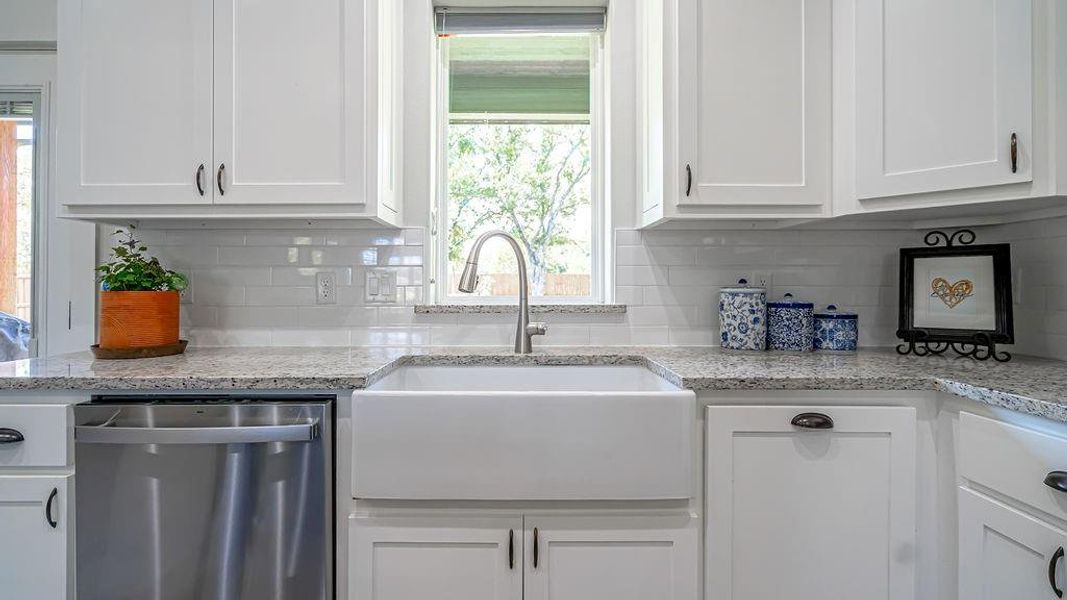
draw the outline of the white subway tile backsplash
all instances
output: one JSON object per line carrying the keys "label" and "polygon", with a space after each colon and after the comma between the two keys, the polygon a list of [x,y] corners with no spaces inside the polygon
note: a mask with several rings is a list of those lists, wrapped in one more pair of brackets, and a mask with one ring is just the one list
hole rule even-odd
{"label": "white subway tile backsplash", "polygon": [[[415,315],[410,306],[426,301],[425,230],[191,230],[143,231],[157,241],[159,255],[172,258],[192,275],[192,289],[183,308],[183,329],[196,345],[357,345],[361,346],[460,345],[511,345],[514,337],[514,315]],[[832,303],[861,312],[861,342],[868,346],[893,344],[896,324],[896,258],[899,246],[916,245],[920,236],[912,232],[692,231],[652,231],[616,230],[614,301],[628,305],[628,313],[607,315],[545,315],[550,331],[539,343],[586,345],[714,345],[718,343],[717,303],[719,287],[735,285],[739,278],[772,277],[772,297],[789,290],[820,305]],[[363,285],[367,269],[384,269],[396,276],[396,303],[368,303]],[[315,305],[315,276],[323,271],[335,273],[338,284],[336,305]],[[1039,316],[1034,326],[1061,329],[1062,321]],[[1050,306],[1067,307],[1067,300],[1055,300],[1042,288]],[[1047,276],[1040,282],[1047,287],[1056,279]]]}

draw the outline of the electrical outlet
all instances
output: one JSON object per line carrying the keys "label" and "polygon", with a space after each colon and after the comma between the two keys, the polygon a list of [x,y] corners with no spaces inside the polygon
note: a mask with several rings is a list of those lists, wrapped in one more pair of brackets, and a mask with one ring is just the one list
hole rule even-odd
{"label": "electrical outlet", "polygon": [[749,279],[750,285],[758,287],[763,287],[767,289],[769,294],[771,292],[773,285],[773,276],[771,271],[754,271],[751,275],[751,279]]}
{"label": "electrical outlet", "polygon": [[337,284],[336,273],[332,271],[324,271],[316,273],[316,304],[336,304]]}

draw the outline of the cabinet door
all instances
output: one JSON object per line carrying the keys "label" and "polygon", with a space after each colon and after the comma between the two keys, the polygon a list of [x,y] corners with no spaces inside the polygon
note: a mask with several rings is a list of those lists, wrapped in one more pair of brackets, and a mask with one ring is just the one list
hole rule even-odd
{"label": "cabinet door", "polygon": [[699,535],[696,521],[687,515],[674,516],[623,517],[529,516],[525,518],[526,539],[525,568],[525,600],[581,600],[607,598],[614,600],[696,600],[699,596]]}
{"label": "cabinet door", "polygon": [[452,516],[436,517],[352,517],[350,521],[351,600],[408,600],[422,598],[441,600],[522,600],[522,518],[517,516],[476,518]]}
{"label": "cabinet door", "polygon": [[[916,417],[914,409],[901,407],[752,407],[714,406],[707,408],[706,481],[706,600],[819,600],[827,598],[881,598],[889,600],[907,600],[914,597],[916,482]],[[832,418],[831,429],[809,429],[792,425],[793,418],[804,413],[816,413]]]}
{"label": "cabinet door", "polygon": [[961,487],[958,492],[959,528],[959,598],[970,600],[1036,600],[1057,598],[1053,585],[1062,590],[1067,585],[1067,571],[1057,553],[1062,553],[1067,544],[1067,532],[1010,508],[1003,504]]}
{"label": "cabinet door", "polygon": [[820,206],[828,202],[830,193],[832,120],[831,35],[831,0],[682,0],[678,3],[679,39],[678,68],[680,167],[692,169],[691,186],[687,173],[680,173],[679,205]]}
{"label": "cabinet door", "polygon": [[366,85],[366,75],[365,10],[374,0],[304,0],[297,5],[287,0],[216,0],[215,5],[215,122],[213,183],[216,203],[237,204],[296,204],[365,203],[364,183],[376,173],[366,162],[364,114],[368,95],[377,93]]}
{"label": "cabinet door", "polygon": [[[146,2],[142,0],[60,0],[58,40],[62,50],[58,58],[58,163],[59,200],[68,205],[151,204],[177,205],[210,203],[212,96],[212,0],[184,0],[172,2]],[[197,174],[203,194],[198,190]]]}
{"label": "cabinet door", "polygon": [[68,524],[67,489],[71,476],[27,476],[1,476],[0,479],[0,553],[0,579],[3,597],[49,600],[59,600],[67,597],[68,572]]}
{"label": "cabinet door", "polygon": [[[856,186],[859,199],[996,185],[1031,180],[1032,110],[1032,0],[875,0],[856,3]],[[1017,139],[1017,165],[1012,169],[1011,135]]]}

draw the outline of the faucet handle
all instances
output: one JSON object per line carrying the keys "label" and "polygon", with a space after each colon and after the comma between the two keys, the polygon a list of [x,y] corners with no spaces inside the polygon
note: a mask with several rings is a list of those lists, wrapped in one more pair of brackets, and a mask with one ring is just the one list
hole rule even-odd
{"label": "faucet handle", "polygon": [[544,322],[532,322],[527,325],[526,330],[527,335],[531,336],[538,335],[545,335],[547,332],[547,324]]}

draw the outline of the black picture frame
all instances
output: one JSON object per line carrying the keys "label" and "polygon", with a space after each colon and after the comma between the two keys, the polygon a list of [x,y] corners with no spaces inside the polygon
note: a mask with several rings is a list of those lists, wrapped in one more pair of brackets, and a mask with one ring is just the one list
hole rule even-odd
{"label": "black picture frame", "polygon": [[[910,344],[939,344],[943,345],[962,344],[988,346],[1014,343],[1013,302],[1011,279],[1011,259],[1010,244],[972,245],[911,248],[900,249],[900,307],[897,337]],[[914,326],[914,260],[922,258],[971,257],[992,256],[994,275],[995,330],[980,330],[941,328],[918,328]]]}

